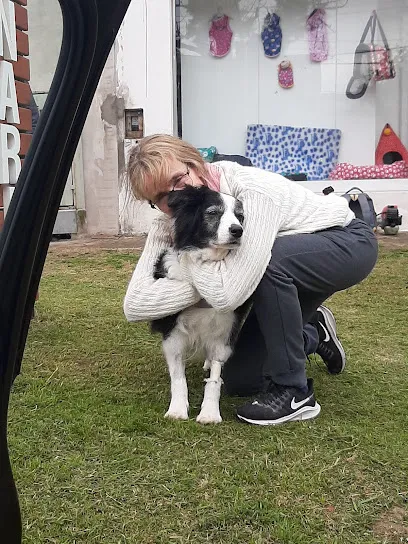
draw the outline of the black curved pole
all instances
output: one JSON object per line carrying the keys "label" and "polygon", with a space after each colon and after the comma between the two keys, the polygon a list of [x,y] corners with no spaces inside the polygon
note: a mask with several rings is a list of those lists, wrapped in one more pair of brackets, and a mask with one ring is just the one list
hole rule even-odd
{"label": "black curved pole", "polygon": [[104,65],[129,4],[131,0],[59,0],[63,17],[63,37],[59,60],[49,94],[38,124],[7,214],[0,239],[0,542],[6,544],[21,544],[21,519],[18,498],[10,464],[7,441],[7,419],[10,390],[14,377],[18,374],[24,349],[35,297],[65,184],[72,161],[91,102]]}

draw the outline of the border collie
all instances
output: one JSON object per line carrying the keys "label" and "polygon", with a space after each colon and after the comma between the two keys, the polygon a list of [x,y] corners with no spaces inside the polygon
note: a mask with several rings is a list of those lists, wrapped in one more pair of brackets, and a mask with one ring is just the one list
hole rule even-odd
{"label": "border collie", "polygon": [[[232,348],[242,324],[249,310],[249,300],[234,311],[220,313],[203,301],[176,314],[151,322],[152,332],[161,332],[163,340],[163,350],[168,366],[171,382],[171,402],[165,417],[184,420],[188,418],[188,392],[183,357],[188,349],[203,350],[206,357],[203,370],[209,371],[200,412],[196,420],[202,424],[222,422],[219,403],[222,382],[221,375],[222,367],[232,353]],[[187,186],[184,190],[170,192],[168,199],[168,205],[172,213],[174,247],[162,253],[155,264],[154,279],[167,277],[176,281],[181,279],[178,257],[184,252],[189,251],[199,252],[199,256],[203,261],[222,260],[230,252],[239,247],[243,233],[244,216],[242,203],[230,196],[213,191],[204,186],[198,188]]]}

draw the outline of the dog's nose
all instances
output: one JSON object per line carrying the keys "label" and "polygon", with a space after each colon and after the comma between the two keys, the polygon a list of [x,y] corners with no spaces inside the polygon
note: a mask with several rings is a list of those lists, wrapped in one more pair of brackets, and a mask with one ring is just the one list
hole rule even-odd
{"label": "dog's nose", "polygon": [[233,237],[239,239],[237,238],[241,238],[243,233],[243,229],[241,225],[237,224],[232,224],[229,229],[230,232]]}

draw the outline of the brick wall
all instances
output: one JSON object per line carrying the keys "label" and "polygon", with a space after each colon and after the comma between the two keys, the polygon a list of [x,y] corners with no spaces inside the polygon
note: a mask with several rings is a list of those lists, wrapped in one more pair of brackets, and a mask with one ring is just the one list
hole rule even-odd
{"label": "brick wall", "polygon": [[[16,91],[19,108],[20,123],[16,125],[19,130],[21,140],[20,155],[22,163],[31,142],[32,136],[32,118],[31,111],[28,107],[30,100],[30,89],[28,83],[30,79],[29,49],[28,34],[27,35],[28,27],[27,0],[13,0],[15,4],[16,34],[18,58],[16,62],[12,62],[16,87]],[[0,229],[4,221],[3,193],[0,189]]]}

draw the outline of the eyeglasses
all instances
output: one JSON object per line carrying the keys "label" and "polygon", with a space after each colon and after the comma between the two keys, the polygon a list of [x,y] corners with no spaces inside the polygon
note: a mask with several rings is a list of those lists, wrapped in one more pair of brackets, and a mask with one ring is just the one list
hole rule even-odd
{"label": "eyeglasses", "polygon": [[186,176],[189,176],[190,172],[188,165],[187,168],[186,173],[180,175],[176,177],[173,181],[172,189],[166,193],[162,193],[158,195],[154,202],[151,200],[148,201],[151,208],[159,210],[167,204],[167,200],[169,193],[175,190],[184,188],[186,184],[185,181]]}

